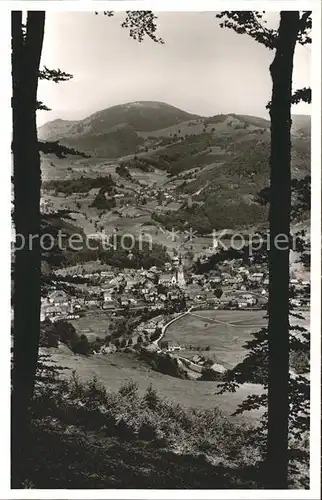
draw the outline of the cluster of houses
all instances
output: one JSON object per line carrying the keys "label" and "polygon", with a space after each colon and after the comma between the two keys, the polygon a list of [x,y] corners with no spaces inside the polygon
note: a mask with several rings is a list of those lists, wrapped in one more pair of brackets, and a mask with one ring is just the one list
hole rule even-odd
{"label": "cluster of houses", "polygon": [[[124,269],[122,273],[117,270],[85,272],[75,272],[65,269],[56,272],[58,282],[60,276],[69,276],[75,280],[75,287],[79,292],[78,297],[69,296],[66,292],[54,289],[47,297],[42,299],[41,312],[41,319],[77,319],[79,315],[90,309],[100,308],[112,310],[127,306],[132,307],[148,307],[152,309],[163,309],[165,302],[181,300],[185,295],[182,288],[184,280],[183,275],[175,269],[172,274],[164,273],[154,266],[147,270],[142,269],[138,270]],[[82,281],[77,283],[78,278],[89,280],[85,285]],[[169,274],[170,278],[163,278]]]}
{"label": "cluster of houses", "polygon": [[103,308],[109,308],[116,304],[123,306],[130,305],[145,305],[153,309],[163,308],[165,302],[178,300],[184,296],[184,292],[177,284],[176,280],[171,278],[164,280],[164,273],[157,273],[150,270],[148,271],[142,271],[136,276],[127,276],[121,275],[117,278],[117,282],[113,280],[104,286],[103,295],[104,301]]}
{"label": "cluster of houses", "polygon": [[46,214],[51,213],[54,211],[54,207],[52,202],[50,200],[46,199],[43,197],[41,197],[40,202],[40,209],[41,213]]}
{"label": "cluster of houses", "polygon": [[55,290],[46,297],[41,298],[41,312],[40,317],[41,321],[48,319],[54,321],[58,319],[77,319],[80,317],[80,313],[84,308],[84,303],[83,301],[69,296],[66,292],[59,290]]}
{"label": "cluster of houses", "polygon": [[[219,269],[213,270],[206,274],[185,274],[183,264],[180,256],[175,256],[172,263],[167,263],[163,270],[154,266],[147,270],[143,269],[123,269],[121,273],[117,268],[100,270],[99,267],[90,272],[81,267],[72,269],[63,269],[56,272],[57,276],[71,276],[77,284],[77,278],[83,278],[77,286],[80,292],[78,297],[70,297],[65,291],[53,290],[46,298],[42,299],[41,318],[66,318],[73,319],[90,309],[100,308],[110,310],[126,307],[142,308],[147,307],[152,310],[161,310],[170,302],[185,300],[189,306],[204,303],[217,308],[229,306],[241,308],[247,308],[266,304],[267,300],[269,280],[267,274],[260,266],[249,269],[237,262],[224,262]],[[308,303],[310,282],[292,278],[289,283],[295,293],[291,303],[295,307],[299,307]],[[215,292],[221,289],[221,295]]]}
{"label": "cluster of houses", "polygon": [[[231,295],[237,298],[239,302],[242,297],[244,303],[247,299],[247,306],[254,305],[254,296],[249,292],[255,293],[260,296],[267,296],[268,280],[264,272],[255,272],[251,273],[246,269],[242,268],[236,272],[232,273],[228,271],[212,271],[205,275],[203,274],[192,274],[189,281],[190,285],[187,289],[191,290],[195,288],[197,294],[195,298],[199,299],[204,296],[213,297],[214,294],[219,299],[218,304],[224,303],[227,297]],[[222,297],[216,293],[219,289],[222,293]],[[244,306],[246,304],[241,304],[240,307]]]}
{"label": "cluster of houses", "polygon": [[[174,186],[162,186],[162,188],[154,186],[149,188],[148,203],[154,203],[154,207],[153,209],[156,213],[161,212],[172,210],[177,210],[180,205],[187,200],[187,195],[183,193],[177,192]],[[142,190],[138,190],[135,201],[139,205],[145,205],[147,201],[147,197],[146,186],[144,186]]]}
{"label": "cluster of houses", "polygon": [[153,334],[156,330],[157,329],[162,329],[165,323],[165,320],[161,317],[160,316],[151,319],[145,323],[140,323],[136,328],[134,331],[134,334],[141,334],[144,332],[148,334]]}
{"label": "cluster of houses", "polygon": [[228,269],[224,271],[212,271],[207,275],[192,275],[193,282],[204,282],[212,283],[223,286],[238,287],[246,290],[248,286],[252,285],[257,286],[268,286],[268,280],[267,273],[260,271],[251,272],[245,267],[239,266],[241,267]]}
{"label": "cluster of houses", "polygon": [[[233,266],[233,265],[228,266],[226,260],[224,264],[226,263],[225,270],[218,271],[217,269],[206,274],[192,274],[191,278],[193,283],[203,284],[210,283],[220,286],[225,286],[238,289],[245,290],[249,288],[267,288],[269,283],[268,272],[260,269],[261,268],[252,271],[246,267],[237,265]],[[297,278],[290,279],[290,285],[299,291],[310,285],[308,281],[302,280]]]}
{"label": "cluster of houses", "polygon": [[[263,306],[267,303],[269,279],[267,272],[256,268],[251,270],[239,265],[232,266],[230,262],[231,267],[227,266],[221,271],[217,270],[204,274],[192,274],[188,282],[190,283],[187,288],[191,297],[194,286],[194,302],[207,302],[210,306],[210,301],[214,307],[223,307],[230,306],[243,309],[245,308]],[[309,301],[309,289],[310,285],[309,281],[302,280],[298,278],[291,278],[290,285],[295,297],[290,302],[295,307],[300,307],[308,305]],[[221,289],[222,295],[217,296],[217,299],[213,297],[214,289]]]}

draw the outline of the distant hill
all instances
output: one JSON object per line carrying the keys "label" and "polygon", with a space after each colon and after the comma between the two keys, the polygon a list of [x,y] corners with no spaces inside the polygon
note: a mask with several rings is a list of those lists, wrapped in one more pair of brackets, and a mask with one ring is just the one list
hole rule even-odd
{"label": "distant hill", "polygon": [[[58,140],[63,144],[88,153],[92,156],[91,163],[103,158],[115,160],[115,164],[122,163],[130,170],[137,169],[146,173],[154,169],[166,171],[169,178],[169,184],[175,187],[176,192],[191,201],[189,206],[184,205],[174,213],[167,212],[157,216],[157,222],[170,227],[185,227],[190,225],[206,232],[212,228],[239,227],[267,222],[267,207],[260,206],[256,201],[257,193],[269,184],[270,121],[260,117],[231,113],[205,117],[193,115],[164,103],[143,101],[112,107],[94,114],[83,120],[77,121],[55,120],[40,127],[39,134],[40,139]],[[310,173],[310,116],[293,115],[292,163],[292,177],[301,178]],[[92,169],[88,160],[88,170]]]}
{"label": "distant hill", "polygon": [[60,119],[55,119],[57,120],[50,121],[46,123],[38,129],[38,135],[39,139],[44,140],[57,140],[62,138],[67,135],[68,135],[69,131],[73,125],[77,123],[77,121],[72,121]]}
{"label": "distant hill", "polygon": [[[162,102],[144,101],[139,101],[111,107],[93,114],[82,120],[72,121],[59,119],[46,123],[37,130],[40,140],[58,141],[65,145],[76,148],[97,157],[108,158],[118,158],[122,156],[137,153],[140,149],[168,145],[160,143],[160,138],[182,138],[186,136],[194,136],[209,132],[216,136],[230,134],[237,130],[245,129],[249,131],[260,130],[269,130],[270,122],[264,118],[231,113],[218,115],[210,117],[203,117],[186,112],[180,109]],[[299,136],[310,136],[310,116],[304,115],[293,115],[293,132]],[[215,135],[213,129],[217,126]],[[234,129],[229,129],[231,124]]]}
{"label": "distant hill", "polygon": [[55,120],[47,123],[40,127],[38,131],[39,138],[43,140],[58,140],[64,144],[77,146],[98,156],[118,157],[135,151],[136,147],[144,141],[137,133],[154,131],[172,126],[187,120],[200,118],[196,115],[190,114],[175,107],[161,102],[140,101],[111,107],[97,112],[82,120],[77,121]]}

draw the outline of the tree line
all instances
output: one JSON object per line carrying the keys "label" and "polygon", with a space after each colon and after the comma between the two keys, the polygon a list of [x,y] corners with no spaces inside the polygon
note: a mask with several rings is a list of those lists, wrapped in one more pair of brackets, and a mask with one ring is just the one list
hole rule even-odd
{"label": "tree line", "polygon": [[[272,93],[269,108],[271,118],[269,227],[272,245],[268,253],[269,279],[268,327],[267,334],[267,383],[268,389],[267,438],[265,442],[264,481],[265,487],[283,489],[288,488],[289,458],[288,446],[289,428],[289,397],[290,393],[289,366],[290,337],[289,316],[289,251],[278,250],[273,244],[276,234],[290,234],[291,188],[291,104],[300,100],[310,101],[310,89],[300,89],[293,93],[292,86],[294,51],[297,44],[310,44],[311,12],[287,11],[280,12],[279,29],[275,30],[266,27],[261,12],[224,11],[217,15],[223,28],[231,29],[241,35],[247,35],[274,52],[274,59],[269,69],[272,81]],[[28,11],[24,20],[21,11],[12,11],[12,88],[13,135],[12,144],[14,171],[13,175],[14,193],[14,221],[16,232],[25,236],[40,234],[40,192],[41,184],[40,151],[55,153],[60,157],[70,153],[75,154],[76,150],[62,150],[58,144],[39,143],[37,136],[36,109],[48,109],[46,105],[37,100],[38,80],[43,79],[56,82],[69,80],[72,76],[59,70],[39,69],[45,30],[45,11]],[[12,471],[12,487],[21,487],[24,480],[24,464],[29,452],[31,408],[35,382],[40,332],[41,255],[39,239],[35,241],[32,250],[25,248],[15,252],[14,276],[14,303],[11,435]],[[128,29],[131,37],[140,42],[147,36],[157,43],[164,43],[156,34],[156,17],[151,11],[127,11],[122,26]],[[114,13],[104,12],[108,17]]]}

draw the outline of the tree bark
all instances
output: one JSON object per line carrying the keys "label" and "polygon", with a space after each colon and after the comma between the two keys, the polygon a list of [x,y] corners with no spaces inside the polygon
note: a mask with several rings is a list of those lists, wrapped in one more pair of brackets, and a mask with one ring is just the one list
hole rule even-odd
{"label": "tree bark", "polygon": [[[14,219],[16,234],[16,241],[14,275],[14,326],[11,425],[11,464],[12,488],[20,487],[24,478],[23,468],[28,447],[28,436],[30,412],[30,405],[33,394],[38,355],[38,350],[40,327],[40,293],[41,259],[39,235],[40,231],[40,189],[41,181],[40,158],[37,141],[36,108],[39,68],[44,34],[45,12],[28,12],[26,34],[23,36],[22,13],[16,10],[12,15],[12,76],[13,92],[12,97],[13,119],[13,140],[12,144],[14,177]],[[23,242],[23,248],[19,249]]]}
{"label": "tree bark", "polygon": [[[270,248],[268,253],[269,269],[269,298],[268,311],[269,315],[268,332],[269,350],[268,373],[268,440],[267,445],[268,487],[276,489],[286,489],[288,485],[288,428],[289,406],[289,264],[290,226],[291,188],[291,105],[293,62],[294,53],[299,26],[299,12],[281,12],[277,44],[275,57],[270,69],[273,85],[272,98],[270,110],[271,124],[270,187],[271,199],[269,216],[270,232]],[[283,244],[281,236],[277,245],[277,235],[286,235],[288,242]]]}

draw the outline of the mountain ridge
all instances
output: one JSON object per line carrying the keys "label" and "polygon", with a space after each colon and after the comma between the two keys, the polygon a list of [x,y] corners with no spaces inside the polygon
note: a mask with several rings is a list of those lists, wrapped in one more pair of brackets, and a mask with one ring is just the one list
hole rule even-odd
{"label": "mountain ridge", "polygon": [[[64,135],[75,136],[91,133],[97,134],[106,132],[118,125],[127,125],[137,131],[145,131],[156,130],[182,122],[185,120],[202,118],[197,115],[189,113],[166,103],[155,101],[136,101],[114,106],[101,110],[95,112],[80,120],[66,120],[58,119],[45,123],[38,130],[40,140],[53,140],[62,139]],[[51,128],[57,126],[62,126],[62,131],[54,130],[54,135]]]}
{"label": "mountain ridge", "polygon": [[[128,126],[138,132],[143,132],[154,131],[190,120],[200,120],[209,121],[214,118],[229,116],[242,120],[255,126],[264,128],[269,127],[270,121],[262,117],[232,113],[204,116],[187,112],[175,106],[163,102],[155,101],[136,101],[113,106],[94,112],[82,119],[76,120],[67,120],[59,118],[47,122],[38,128],[38,132],[40,140],[63,140],[67,137],[73,137],[92,133],[96,134],[103,133],[108,133],[111,128]],[[310,115],[300,115],[294,114],[292,117],[295,130],[299,130],[306,135],[310,126]]]}
{"label": "mountain ridge", "polygon": [[[191,199],[190,205],[182,203],[173,211],[165,206],[157,211],[155,220],[166,227],[195,227],[208,233],[211,228],[242,227],[252,222],[261,224],[267,221],[267,209],[256,202],[257,194],[269,184],[270,128],[270,122],[260,117],[232,113],[203,117],[193,115],[165,103],[141,101],[102,110],[82,120],[67,126],[65,122],[54,122],[54,133],[50,138],[92,156],[84,170],[90,177],[96,169],[95,163],[103,165],[99,172],[116,170],[123,176],[122,180],[115,178],[122,185],[124,177],[136,190],[136,184],[131,181],[132,175],[140,175],[148,189],[152,188],[154,178],[163,177],[165,190],[172,185],[174,199]],[[294,115],[293,120],[292,159],[292,178],[302,178],[310,174],[310,117]],[[77,168],[73,175],[79,175]],[[59,133],[64,137],[59,139]]]}

